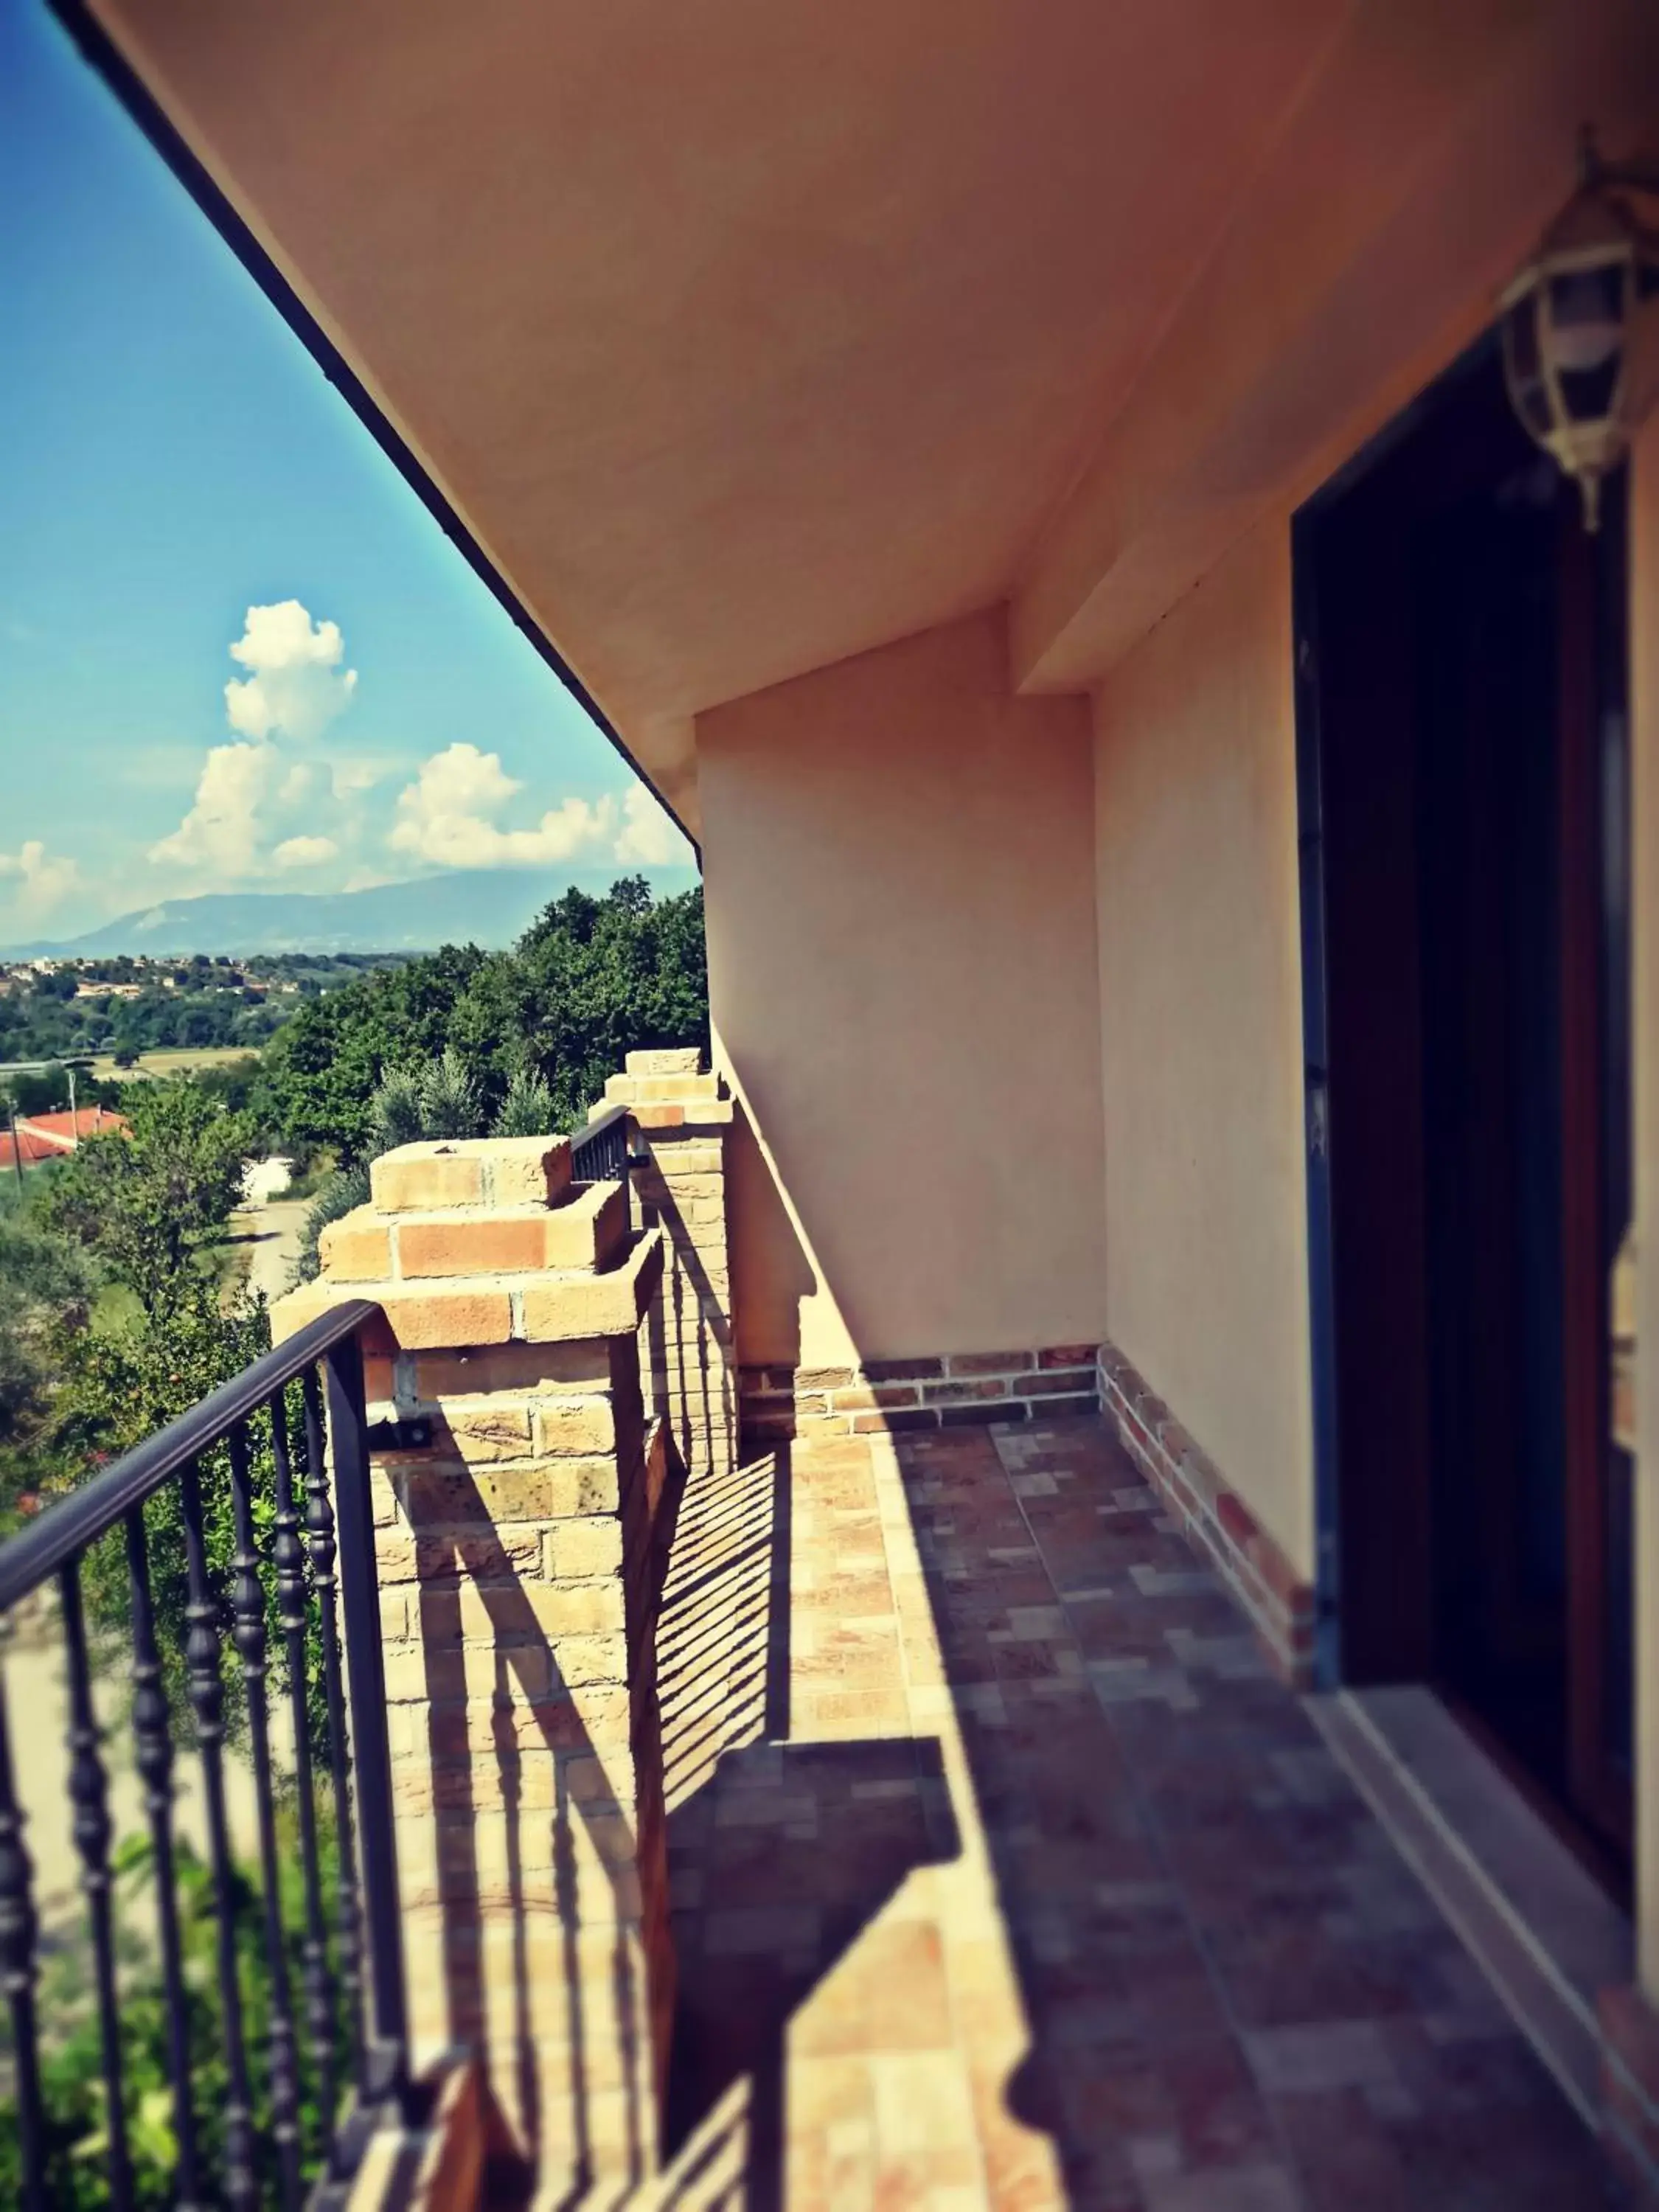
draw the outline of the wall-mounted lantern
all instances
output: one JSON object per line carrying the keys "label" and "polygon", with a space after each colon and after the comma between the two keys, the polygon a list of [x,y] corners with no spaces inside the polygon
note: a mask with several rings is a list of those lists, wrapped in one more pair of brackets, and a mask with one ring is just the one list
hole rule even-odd
{"label": "wall-mounted lantern", "polygon": [[1501,297],[1503,356],[1510,398],[1525,429],[1581,487],[1587,529],[1597,528],[1601,480],[1619,464],[1650,393],[1632,363],[1639,309],[1659,291],[1659,234],[1643,227],[1624,195],[1659,196],[1659,165],[1603,162],[1587,127],[1580,138],[1579,189]]}

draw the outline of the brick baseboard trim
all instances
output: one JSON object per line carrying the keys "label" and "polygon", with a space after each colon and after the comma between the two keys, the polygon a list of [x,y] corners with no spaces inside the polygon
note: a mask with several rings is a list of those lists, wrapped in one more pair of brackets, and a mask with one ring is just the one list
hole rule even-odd
{"label": "brick baseboard trim", "polygon": [[1297,1690],[1312,1686],[1314,1594],[1241,1499],[1127,1358],[1106,1343],[1098,1355],[1101,1410],[1114,1421],[1126,1449],[1181,1522],[1184,1533],[1222,1577],[1244,1608],[1279,1674]]}
{"label": "brick baseboard trim", "polygon": [[1097,1347],[1091,1343],[1043,1346],[1031,1350],[947,1354],[905,1359],[869,1359],[856,1366],[819,1368],[747,1364],[738,1369],[741,1422],[744,1441],[757,1447],[793,1438],[1013,1422],[1098,1409]]}

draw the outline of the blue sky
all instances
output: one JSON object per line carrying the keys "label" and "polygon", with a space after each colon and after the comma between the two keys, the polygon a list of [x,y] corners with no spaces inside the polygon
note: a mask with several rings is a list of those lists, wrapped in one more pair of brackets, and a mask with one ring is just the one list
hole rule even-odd
{"label": "blue sky", "polygon": [[689,849],[464,562],[38,0],[0,0],[0,941],[77,931],[156,897],[232,889],[334,890],[457,866],[533,867],[557,888],[559,863],[690,861]]}

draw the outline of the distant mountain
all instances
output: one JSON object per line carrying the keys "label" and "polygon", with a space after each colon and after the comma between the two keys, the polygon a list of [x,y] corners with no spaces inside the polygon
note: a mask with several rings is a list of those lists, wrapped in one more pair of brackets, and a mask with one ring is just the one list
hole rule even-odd
{"label": "distant mountain", "polygon": [[288,892],[210,895],[173,900],[128,914],[76,939],[15,945],[0,951],[0,958],[99,957],[141,953],[168,957],[194,954],[247,956],[263,953],[428,951],[446,943],[474,943],[490,950],[509,945],[567,885],[601,896],[621,874],[642,874],[659,897],[692,889],[698,878],[691,867],[630,869],[616,866],[574,869],[563,880],[538,872],[464,871],[331,896]]}

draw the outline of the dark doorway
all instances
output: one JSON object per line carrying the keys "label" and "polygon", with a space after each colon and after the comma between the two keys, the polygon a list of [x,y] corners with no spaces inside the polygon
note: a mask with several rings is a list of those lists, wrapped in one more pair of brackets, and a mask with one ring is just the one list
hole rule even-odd
{"label": "dark doorway", "polygon": [[1613,483],[1597,537],[1584,532],[1577,492],[1528,441],[1509,410],[1493,347],[1468,356],[1297,518],[1295,542],[1315,1335],[1326,1671],[1347,1683],[1431,1680],[1541,1790],[1618,1851],[1629,1842],[1631,1466],[1608,1433],[1607,1283],[1630,1208],[1625,491]]}

